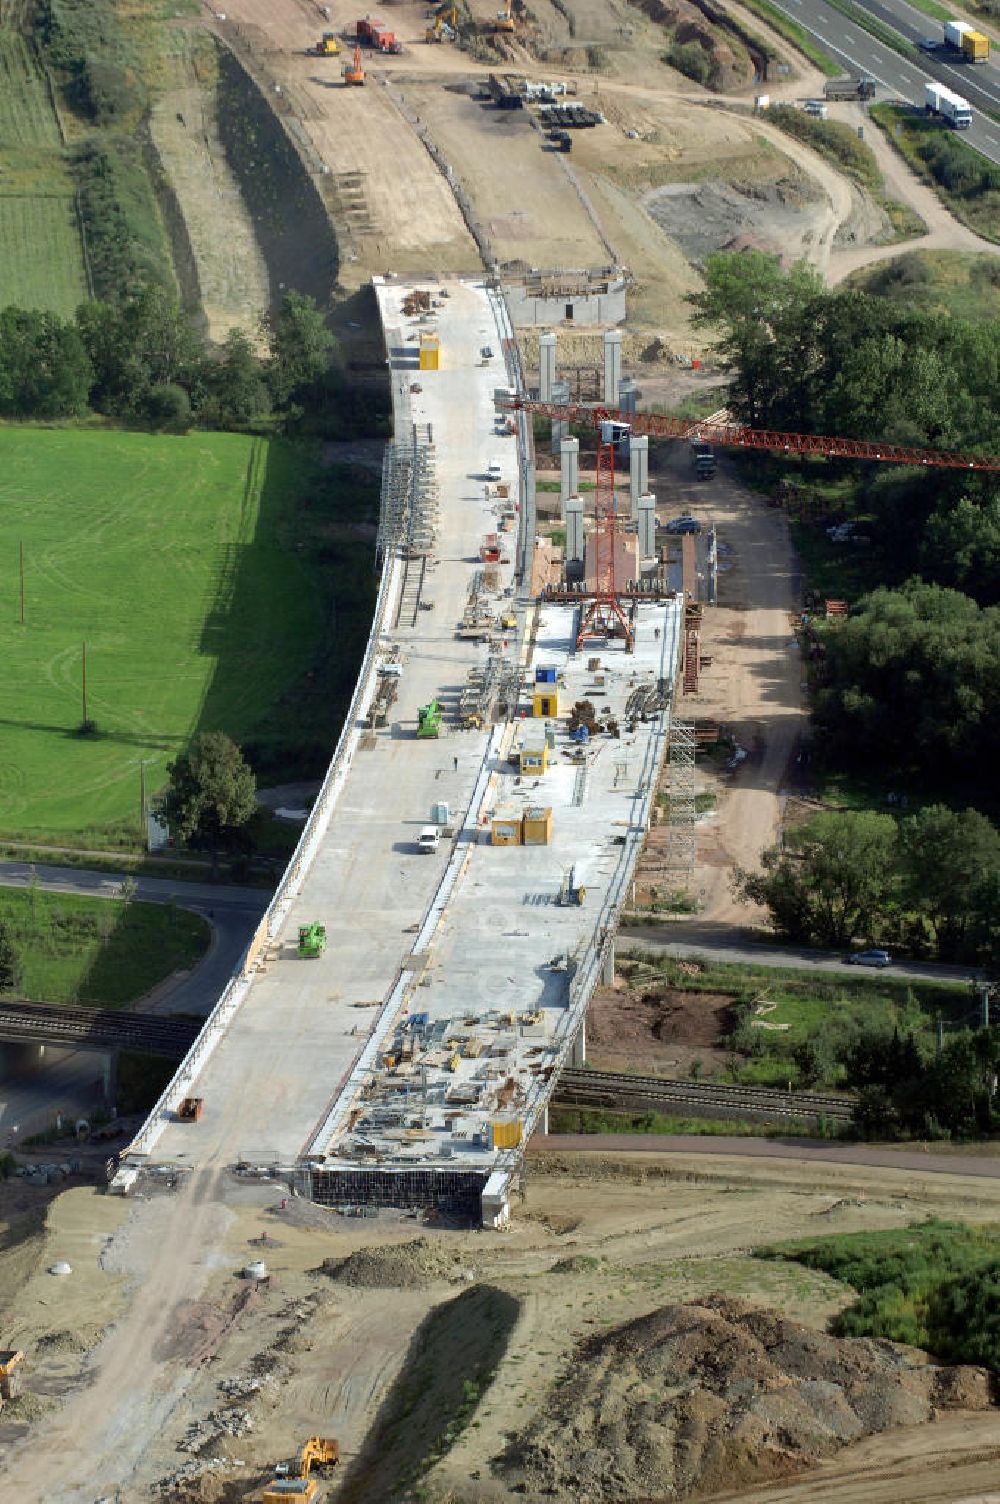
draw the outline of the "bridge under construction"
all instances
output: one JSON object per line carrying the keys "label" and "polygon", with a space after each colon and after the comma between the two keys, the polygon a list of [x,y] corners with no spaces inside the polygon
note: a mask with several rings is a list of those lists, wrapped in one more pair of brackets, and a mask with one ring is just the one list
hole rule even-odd
{"label": "bridge under construction", "polygon": [[[629,894],[670,734],[671,701],[684,629],[684,601],[668,589],[634,593],[628,605],[629,650],[611,635],[579,643],[583,603],[530,595],[534,536],[532,442],[526,414],[496,417],[496,390],[524,390],[503,298],[483,281],[408,284],[386,279],[376,283],[393,390],[394,440],[387,450],[378,545],[382,574],[371,636],[341,739],[296,853],[246,956],[119,1168],[112,1188],[124,1193],[157,1168],[233,1167],[285,1179],[301,1194],[326,1204],[436,1205],[501,1226],[527,1138],[546,1122],[547,1105],[562,1067],[584,1061],[586,1012],[594,987],[608,972],[619,913]],[[299,931],[320,924],[326,945],[299,955]],[[179,1110],[196,1097],[198,1114]]]}

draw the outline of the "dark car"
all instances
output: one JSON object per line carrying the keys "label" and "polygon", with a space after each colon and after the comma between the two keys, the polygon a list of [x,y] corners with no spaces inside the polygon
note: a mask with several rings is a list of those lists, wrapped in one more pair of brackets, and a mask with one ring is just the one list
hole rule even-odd
{"label": "dark car", "polygon": [[665,531],[670,534],[699,534],[702,529],[701,523],[693,516],[689,514],[684,514],[666,523]]}
{"label": "dark car", "polygon": [[846,963],[850,964],[882,968],[891,965],[891,956],[885,950],[873,948],[859,952],[851,953],[844,958]]}

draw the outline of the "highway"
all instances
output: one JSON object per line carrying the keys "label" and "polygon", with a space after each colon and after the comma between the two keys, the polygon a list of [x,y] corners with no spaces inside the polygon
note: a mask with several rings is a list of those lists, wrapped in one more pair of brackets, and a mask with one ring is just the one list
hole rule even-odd
{"label": "highway", "polygon": [[[922,108],[925,82],[935,77],[965,96],[980,113],[985,108],[1000,110],[1000,88],[996,83],[997,70],[988,65],[977,65],[976,78],[969,78],[973,68],[941,62],[919,53],[920,61],[910,62],[822,0],[773,0],[779,9],[800,25],[848,72],[856,76],[867,73],[878,79],[888,98],[905,100]],[[961,133],[964,140],[1000,166],[1000,126],[976,112],[971,129]],[[894,7],[920,19],[912,40],[936,34],[941,24],[913,10],[901,0],[891,0]],[[858,0],[874,16],[878,16],[903,34],[904,20],[889,12],[887,0]],[[962,83],[953,81],[957,72]]]}

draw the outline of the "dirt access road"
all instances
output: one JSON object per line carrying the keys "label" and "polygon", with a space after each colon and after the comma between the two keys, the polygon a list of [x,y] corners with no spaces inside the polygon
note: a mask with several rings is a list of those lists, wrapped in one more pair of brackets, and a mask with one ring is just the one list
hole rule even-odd
{"label": "dirt access road", "polygon": [[[699,692],[680,698],[678,713],[688,719],[720,721],[751,754],[730,780],[717,779],[718,809],[713,819],[699,823],[694,887],[701,907],[696,920],[686,920],[687,927],[744,925],[760,917],[734,901],[728,886],[732,866],[756,866],[761,850],[776,840],[781,820],[781,789],[785,771],[804,726],[802,668],[789,619],[800,598],[800,576],[784,513],[768,508],[742,484],[723,457],[715,477],[704,483],[694,479],[685,445],[674,444],[650,482],[661,501],[669,495],[668,514],[689,510],[706,526],[716,524],[720,543],[719,606],[705,609],[700,653],[712,663],[701,672]],[[666,827],[653,827],[648,844],[647,875],[654,874],[666,842]]]}

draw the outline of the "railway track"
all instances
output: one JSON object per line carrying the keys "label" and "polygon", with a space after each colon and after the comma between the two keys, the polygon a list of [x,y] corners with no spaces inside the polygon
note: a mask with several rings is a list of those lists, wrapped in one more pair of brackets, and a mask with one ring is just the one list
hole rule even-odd
{"label": "railway track", "polygon": [[727,1118],[752,1117],[762,1120],[797,1121],[824,1118],[832,1123],[845,1124],[851,1120],[852,1103],[850,1099],[830,1094],[802,1092],[789,1093],[767,1088],[747,1087],[713,1082],[676,1080],[585,1070],[566,1069],[560,1075],[552,1097],[553,1105],[640,1111],[670,1111],[682,1107],[701,1116]]}
{"label": "railway track", "polygon": [[10,1043],[43,1043],[70,1048],[104,1050],[126,1048],[174,1059],[182,1058],[200,1030],[200,1021],[181,1018],[35,1003],[6,1001],[0,1005],[0,1040]]}

